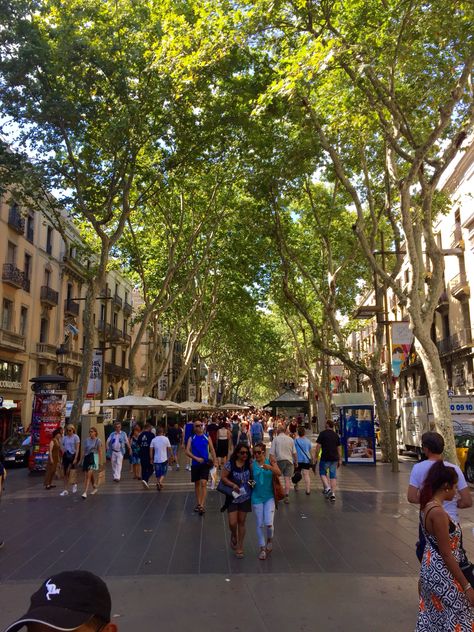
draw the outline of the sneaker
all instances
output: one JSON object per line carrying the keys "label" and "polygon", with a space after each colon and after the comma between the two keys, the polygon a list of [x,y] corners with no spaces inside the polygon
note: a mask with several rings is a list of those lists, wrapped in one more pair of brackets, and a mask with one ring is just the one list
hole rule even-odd
{"label": "sneaker", "polygon": [[176,471],[179,471],[180,467],[179,465],[176,465]]}
{"label": "sneaker", "polygon": [[72,492],[73,494],[77,492],[78,487],[77,484],[73,484],[72,487]]}
{"label": "sneaker", "polygon": [[191,466],[190,465],[186,465],[186,469],[187,471],[191,471]]}
{"label": "sneaker", "polygon": [[87,497],[87,494],[88,493],[84,492],[81,497],[84,499],[88,498]]}
{"label": "sneaker", "polygon": [[91,493],[91,495],[95,495],[98,491],[98,488],[96,487],[94,487]]}
{"label": "sneaker", "polygon": [[329,498],[329,496],[331,493],[331,489],[329,488],[322,490],[322,494],[327,498]]}
{"label": "sneaker", "polygon": [[65,496],[69,495],[69,494],[68,490],[63,490],[60,494],[60,496]]}
{"label": "sneaker", "polygon": [[142,479],[142,484],[145,489],[149,489],[149,485],[147,481],[143,480]]}
{"label": "sneaker", "polygon": [[335,502],[336,498],[335,494],[332,492],[331,491],[328,495],[328,499],[332,502]]}

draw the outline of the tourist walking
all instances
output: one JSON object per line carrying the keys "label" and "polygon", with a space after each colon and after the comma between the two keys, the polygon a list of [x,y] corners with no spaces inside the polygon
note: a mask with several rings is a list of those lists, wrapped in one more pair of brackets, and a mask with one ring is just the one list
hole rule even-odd
{"label": "tourist walking", "polygon": [[114,431],[107,440],[107,452],[110,457],[114,482],[119,482],[121,478],[121,474],[124,455],[125,457],[126,450],[131,451],[130,444],[127,435],[122,429],[120,422],[115,422],[114,427]]}
{"label": "tourist walking", "polygon": [[242,443],[249,446],[250,448],[251,442],[251,441],[248,423],[247,421],[242,421],[239,434],[238,433],[237,444],[241,444]]}
{"label": "tourist walking", "polygon": [[138,439],[142,431],[142,427],[141,424],[137,422],[134,426],[129,440],[130,442],[130,462],[132,470],[133,479],[137,480],[141,480],[140,453],[140,447]]}
{"label": "tourist walking", "polygon": [[[342,456],[340,439],[334,428],[334,422],[331,420],[326,420],[326,429],[318,435],[316,446],[316,463],[319,457],[319,472],[323,487],[323,493],[326,499],[335,502],[336,498],[335,494],[337,487],[337,470],[342,463]],[[319,456],[320,450],[322,455]]]}
{"label": "tourist walking", "polygon": [[141,481],[144,488],[149,490],[149,479],[153,471],[153,466],[152,461],[150,458],[150,445],[155,436],[151,429],[151,425],[148,421],[145,425],[144,429],[140,434],[137,440],[139,446],[139,450],[141,471]]}
{"label": "tourist walking", "polygon": [[251,430],[251,434],[252,446],[263,441],[263,437],[264,431],[263,426],[261,422],[258,417],[254,417],[254,419],[250,429]]}
{"label": "tourist walking", "polygon": [[279,425],[277,431],[277,435],[274,439],[271,446],[270,454],[274,456],[276,460],[282,476],[284,477],[284,482],[285,496],[284,500],[285,504],[289,504],[289,493],[291,482],[291,478],[294,473],[294,469],[298,466],[297,453],[293,439],[285,433],[285,429],[283,425]]}
{"label": "tourist walking", "polygon": [[218,466],[219,468],[224,465],[227,460],[228,456],[231,451],[232,440],[232,436],[226,424],[226,420],[220,420],[219,427],[217,435],[217,448],[216,452],[218,461]]}
{"label": "tourist walking", "polygon": [[[173,460],[176,465],[176,472],[180,468],[178,460],[179,451],[179,447],[182,442],[183,438],[183,432],[181,427],[176,423],[170,423],[168,429],[167,434],[171,447],[173,455]],[[172,469],[171,465],[169,469]]]}
{"label": "tourist walking", "polygon": [[[65,496],[69,494],[68,487],[72,468],[75,469],[79,459],[80,451],[80,439],[75,430],[75,426],[69,423],[66,428],[66,433],[62,439],[62,447],[63,455],[62,459],[64,474],[64,489],[60,495]],[[77,482],[75,481],[72,485],[72,493],[77,493]]]}
{"label": "tourist walking", "polygon": [[207,484],[209,476],[209,471],[213,464],[217,467],[217,457],[212,442],[209,438],[203,431],[203,422],[197,419],[194,423],[194,433],[188,440],[186,447],[186,454],[192,460],[191,471],[191,480],[195,485],[196,504],[194,511],[198,512],[201,517],[205,512],[205,507],[207,492]]}
{"label": "tourist walking", "polygon": [[237,415],[233,415],[231,421],[231,427],[232,445],[234,449],[237,444],[240,431],[240,426],[239,419]]}
{"label": "tourist walking", "polygon": [[162,426],[157,426],[157,433],[150,445],[150,461],[154,463],[155,474],[157,481],[156,486],[158,491],[161,491],[163,487],[163,482],[168,470],[168,463],[172,462],[173,454],[170,441],[168,437],[164,435],[164,431]]}
{"label": "tourist walking", "polygon": [[474,619],[471,608],[474,604],[474,590],[459,566],[463,553],[461,548],[462,534],[460,526],[454,523],[443,507],[444,503],[455,500],[458,477],[455,467],[447,466],[439,459],[429,469],[420,493],[421,521],[426,543],[421,565],[419,589],[420,601],[416,632],[471,632],[474,628]]}
{"label": "tourist walking", "polygon": [[96,427],[91,427],[89,431],[89,437],[85,439],[84,444],[83,471],[85,474],[85,487],[81,498],[86,499],[89,488],[89,486],[92,486],[91,496],[92,495],[96,494],[98,490],[98,479],[95,478],[98,474],[101,465],[103,461],[102,454],[102,442],[98,437],[98,433]]}
{"label": "tourist walking", "polygon": [[255,445],[253,449],[254,459],[252,465],[252,473],[255,484],[252,493],[252,507],[256,521],[257,535],[259,547],[259,560],[265,560],[273,548],[274,524],[274,517],[276,506],[273,487],[273,476],[281,476],[281,472],[274,456],[270,454],[269,458],[266,457],[266,445],[262,442]]}
{"label": "tourist walking", "polygon": [[[182,446],[185,451],[189,438],[194,434],[194,421],[190,420],[186,422],[184,429],[184,436]],[[186,470],[191,471],[191,465],[192,461],[188,456],[186,459]]]}
{"label": "tourist walking", "polygon": [[[426,458],[413,466],[410,476],[407,494],[407,498],[410,503],[419,504],[420,500],[420,492],[429,471],[434,463],[443,461],[444,443],[442,435],[436,432],[427,432],[422,435],[422,450]],[[472,499],[469,487],[461,470],[458,466],[447,461],[444,461],[445,465],[454,468],[458,477],[457,488],[457,494],[453,499],[445,501],[443,507],[455,524],[459,524],[459,516],[458,509],[463,508],[468,508],[472,506]]]}
{"label": "tourist walking", "polygon": [[[294,442],[297,454],[298,466],[298,470],[301,474],[304,482],[306,495],[310,495],[311,487],[310,472],[312,464],[312,459],[311,455],[312,447],[311,442],[305,435],[305,427],[299,426],[297,433],[298,435]],[[297,484],[295,484],[295,489],[297,488]]]}
{"label": "tourist walking", "polygon": [[252,477],[251,455],[249,446],[242,444],[238,444],[229,459],[225,464],[221,475],[221,479],[225,485],[232,487],[234,491],[232,501],[227,505],[229,527],[231,534],[231,545],[235,552],[236,558],[244,558],[244,553],[243,546],[246,530],[246,518],[248,513],[252,511],[251,502],[252,488],[250,484]]}
{"label": "tourist walking", "polygon": [[49,445],[48,454],[48,460],[45,474],[44,485],[45,489],[50,489],[56,487],[53,482],[60,460],[62,452],[61,443],[62,437],[61,428],[56,428],[53,432]]}

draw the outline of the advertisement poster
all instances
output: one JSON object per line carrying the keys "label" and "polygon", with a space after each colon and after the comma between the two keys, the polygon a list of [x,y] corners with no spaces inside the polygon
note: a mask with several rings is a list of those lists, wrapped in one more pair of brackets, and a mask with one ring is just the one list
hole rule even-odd
{"label": "advertisement poster", "polygon": [[330,365],[330,389],[332,393],[338,393],[341,383],[343,377],[344,369],[344,365]]}
{"label": "advertisement poster", "polygon": [[97,349],[94,353],[92,364],[89,377],[87,391],[87,398],[94,399],[101,394],[102,363],[102,353]]}
{"label": "advertisement poster", "polygon": [[391,324],[391,336],[392,358],[392,372],[394,377],[399,377],[401,370],[408,365],[408,360],[413,340],[413,335],[408,322],[402,321],[404,322],[395,322]]}
{"label": "advertisement poster", "polygon": [[30,469],[37,471],[41,471],[45,469],[48,461],[48,451],[53,431],[60,426],[64,426],[65,420],[66,394],[60,391],[43,391],[35,394],[33,401],[32,419],[31,426],[31,442]]}
{"label": "advertisement poster", "polygon": [[343,441],[346,463],[375,463],[375,431],[372,406],[368,406],[363,408],[355,408],[344,409],[343,422]]}

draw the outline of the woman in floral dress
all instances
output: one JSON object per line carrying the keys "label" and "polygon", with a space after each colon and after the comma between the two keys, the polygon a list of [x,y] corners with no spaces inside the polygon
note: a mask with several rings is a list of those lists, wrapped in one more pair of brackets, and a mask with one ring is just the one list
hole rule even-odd
{"label": "woman in floral dress", "polygon": [[459,525],[454,524],[443,508],[442,503],[453,499],[456,493],[457,475],[454,468],[444,465],[443,461],[437,461],[430,469],[420,494],[421,517],[426,543],[420,570],[420,601],[416,632],[474,632],[474,621],[472,607],[474,603],[474,590],[464,575],[459,565],[462,553],[461,544],[461,529]]}

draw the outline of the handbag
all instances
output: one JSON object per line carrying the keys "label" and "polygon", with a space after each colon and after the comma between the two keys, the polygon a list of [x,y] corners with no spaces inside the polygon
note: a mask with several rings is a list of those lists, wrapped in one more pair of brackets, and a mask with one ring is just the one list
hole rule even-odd
{"label": "handbag", "polygon": [[277,474],[273,474],[272,477],[272,482],[274,498],[276,503],[277,503],[285,498],[285,493],[279,477]]}
{"label": "handbag", "polygon": [[217,491],[227,496],[232,496],[232,492],[235,490],[230,486],[225,484],[223,480],[221,479],[218,484],[216,488]]}
{"label": "handbag", "polygon": [[291,479],[293,484],[296,485],[301,481],[302,477],[302,475],[300,471],[298,470],[296,470],[293,475]]}
{"label": "handbag", "polygon": [[90,453],[86,455],[85,455],[83,459],[83,468],[88,469],[94,466],[95,462],[94,457],[94,453]]}

